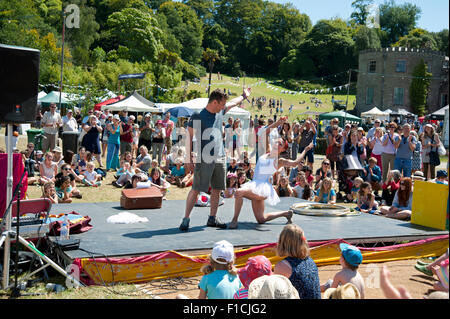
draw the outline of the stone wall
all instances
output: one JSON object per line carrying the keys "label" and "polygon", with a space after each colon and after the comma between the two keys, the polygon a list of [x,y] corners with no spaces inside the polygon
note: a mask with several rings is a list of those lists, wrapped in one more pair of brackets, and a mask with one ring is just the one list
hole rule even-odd
{"label": "stone wall", "polygon": [[[445,90],[448,95],[448,68],[443,70],[443,65],[446,58],[444,53],[425,49],[395,47],[390,48],[372,49],[361,51],[359,55],[359,64],[357,85],[356,108],[359,114],[376,106],[381,110],[390,109],[396,110],[400,107],[412,112],[410,101],[410,87],[412,79],[412,73],[415,66],[423,59],[425,63],[429,64],[432,75],[427,103],[429,107],[429,111],[433,112],[441,107],[441,95]],[[403,88],[403,103],[398,105],[394,103],[394,88]],[[373,88],[373,104],[366,104],[366,95],[368,86]],[[405,72],[397,72],[397,61],[404,61],[405,65]],[[373,73],[369,72],[369,64],[372,60],[377,64]]]}

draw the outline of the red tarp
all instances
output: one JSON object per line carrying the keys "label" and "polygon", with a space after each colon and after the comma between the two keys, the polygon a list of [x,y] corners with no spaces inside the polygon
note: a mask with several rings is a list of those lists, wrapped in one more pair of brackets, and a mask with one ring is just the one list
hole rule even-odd
{"label": "red tarp", "polygon": [[111,104],[119,101],[125,98],[125,96],[121,95],[118,96],[107,100],[102,102],[95,105],[94,110],[101,110],[101,108],[102,106]]}

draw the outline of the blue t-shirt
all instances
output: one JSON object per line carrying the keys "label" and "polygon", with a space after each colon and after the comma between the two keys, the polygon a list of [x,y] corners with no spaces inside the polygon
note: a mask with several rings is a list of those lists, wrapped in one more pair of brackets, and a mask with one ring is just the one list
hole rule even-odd
{"label": "blue t-shirt", "polygon": [[205,291],[208,299],[233,299],[234,294],[242,287],[242,285],[238,276],[233,275],[226,270],[217,270],[207,275],[203,276],[198,286],[200,288]]}
{"label": "blue t-shirt", "polygon": [[[399,136],[395,139],[396,143],[400,138],[401,141],[399,146],[397,149],[396,157],[402,159],[412,159],[413,155],[413,150],[412,152],[409,146],[408,137]],[[417,140],[413,136],[411,142],[416,145]]]}
{"label": "blue t-shirt", "polygon": [[[194,147],[193,151],[197,153],[197,160],[201,162],[205,162],[209,163],[225,156],[222,133],[223,123],[223,111],[216,113],[211,113],[205,108],[198,113],[194,113],[188,123],[188,126],[194,129],[195,138],[198,144],[200,140],[200,150],[198,147]],[[202,156],[200,157],[198,151],[200,151]],[[205,158],[209,154],[211,158]],[[205,148],[205,153],[202,152]]]}
{"label": "blue t-shirt", "polygon": [[179,170],[178,170],[176,166],[171,169],[171,174],[172,176],[183,177],[185,176],[185,169],[182,165]]}
{"label": "blue t-shirt", "polygon": [[[331,189],[329,193],[324,193],[322,194],[322,198],[319,198],[319,202],[322,203],[326,203],[334,196],[336,196],[336,192],[333,190],[335,189]],[[320,195],[320,192],[319,193]]]}

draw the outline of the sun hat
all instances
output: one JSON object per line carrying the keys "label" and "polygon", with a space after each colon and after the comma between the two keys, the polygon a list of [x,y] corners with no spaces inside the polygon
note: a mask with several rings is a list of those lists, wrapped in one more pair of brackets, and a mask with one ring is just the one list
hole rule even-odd
{"label": "sun hat", "polygon": [[417,171],[413,174],[412,179],[415,180],[425,180],[425,179],[424,175],[422,171]]}
{"label": "sun hat", "polygon": [[346,262],[352,266],[359,266],[361,263],[363,258],[360,250],[356,247],[345,243],[341,243],[339,246],[343,256]]}
{"label": "sun hat", "polygon": [[53,152],[58,152],[62,153],[62,151],[61,147],[55,147],[53,150]]}
{"label": "sun hat", "polygon": [[444,170],[438,170],[436,173],[436,178],[448,177],[448,175],[446,171]]}
{"label": "sun hat", "polygon": [[116,113],[113,117],[113,119],[120,120],[120,116],[117,114]]}
{"label": "sun hat", "polygon": [[225,240],[221,240],[223,241],[216,242],[213,247],[211,256],[214,261],[220,264],[227,264],[233,261],[234,259],[234,248],[232,244]]}
{"label": "sun hat", "polygon": [[158,120],[156,123],[156,125],[161,124],[162,126],[163,122],[162,120]]}
{"label": "sun hat", "polygon": [[347,284],[340,286],[336,288],[328,288],[324,293],[323,299],[361,299],[360,293],[357,287],[351,283],[347,283]]}
{"label": "sun hat", "polygon": [[144,117],[151,117],[151,114],[150,113],[146,113]]}
{"label": "sun hat", "polygon": [[259,255],[254,257],[250,257],[247,261],[246,265],[242,268],[238,270],[238,274],[241,282],[247,289],[252,281],[262,276],[267,275],[272,275],[272,265],[269,259],[263,255]]}
{"label": "sun hat", "polygon": [[130,119],[134,121],[135,120],[135,116],[131,115],[130,114],[129,119]]}
{"label": "sun hat", "polygon": [[250,284],[248,290],[248,298],[251,299],[300,299],[298,292],[287,277],[280,275],[265,275],[260,277],[253,280]]}

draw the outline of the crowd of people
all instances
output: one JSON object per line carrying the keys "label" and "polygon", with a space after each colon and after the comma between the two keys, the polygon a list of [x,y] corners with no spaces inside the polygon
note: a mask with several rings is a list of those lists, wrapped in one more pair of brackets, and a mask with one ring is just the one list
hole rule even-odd
{"label": "crowd of people", "polygon": [[[435,170],[439,163],[438,149],[442,145],[438,132],[442,131],[440,123],[399,122],[386,122],[376,119],[368,131],[353,124],[346,124],[343,128],[339,126],[339,119],[332,119],[325,128],[326,154],[319,166],[314,169],[315,155],[319,130],[317,120],[309,118],[301,122],[295,121],[289,122],[286,117],[268,117],[255,115],[248,124],[254,138],[254,149],[245,149],[243,126],[239,118],[228,117],[222,126],[222,135],[227,157],[226,188],[221,194],[223,198],[235,198],[242,186],[254,179],[255,162],[261,158],[261,133],[270,128],[269,140],[281,139],[287,146],[278,157],[296,162],[295,167],[281,166],[271,175],[270,182],[278,197],[294,197],[326,204],[333,204],[339,201],[355,204],[353,208],[365,213],[378,214],[393,218],[408,219],[411,213],[413,182],[419,180],[448,184],[448,174],[446,170]],[[69,109],[62,118],[53,103],[40,121],[45,137],[42,142],[42,150],[34,150],[34,143],[28,143],[27,149],[22,151],[29,184],[45,185],[43,195],[68,204],[72,197],[82,197],[78,184],[98,188],[108,172],[114,171],[114,187],[123,188],[158,186],[165,194],[171,185],[183,188],[192,186],[194,171],[185,167],[185,145],[175,144],[172,138],[175,125],[169,112],[162,114],[128,115],[126,111],[113,114],[109,111],[91,110],[84,116]],[[62,132],[73,131],[79,132],[79,150],[66,150],[63,155],[57,134]],[[358,161],[357,168],[349,162],[349,155]],[[299,155],[311,144],[301,160]],[[274,105],[283,103],[275,100],[268,101]]]}
{"label": "crowd of people", "polygon": [[[292,224],[285,226],[278,238],[276,254],[281,260],[272,266],[271,261],[263,255],[259,255],[248,258],[246,265],[238,270],[235,266],[235,256],[233,244],[225,240],[216,242],[209,256],[209,262],[201,268],[203,275],[198,286],[199,292],[198,299],[365,299],[367,294],[365,280],[359,269],[363,261],[363,254],[358,247],[344,243],[340,243],[340,257],[339,262],[341,269],[330,278],[320,278],[318,268],[310,254],[310,248],[303,229],[296,225]],[[415,268],[428,276],[435,278],[434,291],[422,297],[432,299],[448,299],[448,251],[433,261],[418,260]],[[390,280],[388,267],[383,266],[379,278],[379,287],[386,299],[411,299],[411,294],[403,287],[394,287]],[[176,299],[188,299],[187,295],[179,294]]]}

